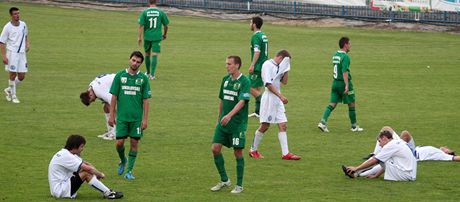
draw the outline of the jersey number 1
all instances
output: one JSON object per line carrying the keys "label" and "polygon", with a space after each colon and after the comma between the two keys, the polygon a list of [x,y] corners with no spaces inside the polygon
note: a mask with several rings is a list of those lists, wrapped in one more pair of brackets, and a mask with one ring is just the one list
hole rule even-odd
{"label": "jersey number 1", "polygon": [[155,30],[157,26],[157,18],[149,18],[150,26],[149,28],[152,28],[152,26]]}

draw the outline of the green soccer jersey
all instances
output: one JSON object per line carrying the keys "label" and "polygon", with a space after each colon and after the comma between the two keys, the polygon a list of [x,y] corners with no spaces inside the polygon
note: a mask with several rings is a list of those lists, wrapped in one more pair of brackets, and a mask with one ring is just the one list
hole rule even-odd
{"label": "green soccer jersey", "polygon": [[344,72],[348,72],[348,79],[350,82],[352,78],[351,76],[349,67],[350,65],[350,58],[347,53],[339,50],[339,51],[336,52],[332,58],[333,68],[333,78],[336,80],[342,81],[344,80],[343,75]]}
{"label": "green soccer jersey", "polygon": [[231,133],[246,131],[247,127],[248,115],[248,103],[250,99],[250,82],[248,78],[242,74],[235,80],[232,80],[232,76],[230,75],[225,76],[222,81],[219,96],[223,103],[221,115],[218,120],[220,120],[234,108],[240,100],[245,100],[246,102],[243,108],[233,116],[227,125],[223,126],[219,125],[224,132]]}
{"label": "green soccer jersey", "polygon": [[256,31],[253,35],[251,39],[251,61],[253,60],[255,51],[260,51],[260,55],[258,59],[255,64],[254,70],[257,71],[261,71],[262,65],[267,59],[268,57],[268,39],[266,35],[262,32],[260,31]]}
{"label": "green soccer jersey", "polygon": [[139,71],[134,75],[129,74],[127,69],[119,72],[115,75],[110,91],[111,94],[117,96],[117,121],[124,121],[128,122],[141,121],[143,117],[143,100],[151,97],[151,92],[149,82],[147,76]]}
{"label": "green soccer jersey", "polygon": [[142,12],[139,17],[138,22],[138,23],[144,27],[144,40],[151,41],[161,41],[163,33],[162,32],[162,26],[166,26],[169,24],[169,20],[167,16],[164,12],[159,9],[155,7],[150,7]]}

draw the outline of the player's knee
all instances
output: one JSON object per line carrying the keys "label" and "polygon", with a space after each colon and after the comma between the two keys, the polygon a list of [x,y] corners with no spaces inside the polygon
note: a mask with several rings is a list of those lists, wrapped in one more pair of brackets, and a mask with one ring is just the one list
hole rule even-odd
{"label": "player's knee", "polygon": [[280,132],[284,132],[287,131],[287,124],[285,123],[283,123],[279,125],[279,128]]}
{"label": "player's knee", "polygon": [[18,76],[18,80],[21,81],[23,81],[25,78],[25,74],[19,74]]}
{"label": "player's knee", "polygon": [[409,142],[412,138],[410,133],[408,133],[410,132],[406,130],[402,132],[400,138],[406,142]]}
{"label": "player's knee", "polygon": [[213,154],[213,155],[217,155],[221,153],[221,150],[219,146],[215,144],[212,144],[211,149],[211,150]]}

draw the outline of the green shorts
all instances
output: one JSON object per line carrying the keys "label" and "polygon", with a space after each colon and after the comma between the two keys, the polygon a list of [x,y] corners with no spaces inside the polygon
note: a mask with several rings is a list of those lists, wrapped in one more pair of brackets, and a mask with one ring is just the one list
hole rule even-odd
{"label": "green shorts", "polygon": [[143,131],[141,127],[141,121],[132,122],[120,121],[117,120],[116,123],[116,139],[125,139],[128,137],[139,139],[143,136]]}
{"label": "green shorts", "polygon": [[218,124],[215,129],[215,131],[212,143],[219,143],[229,148],[232,147],[238,149],[244,149],[245,146],[246,132],[244,131],[232,133],[228,133],[222,130],[222,129]]}
{"label": "green shorts", "polygon": [[150,41],[144,40],[144,48],[145,52],[151,52],[160,53],[161,51],[160,42],[162,41]]}
{"label": "green shorts", "polygon": [[332,86],[331,90],[330,103],[342,103],[346,104],[350,103],[355,102],[355,93],[353,87],[353,85],[351,81],[349,83],[349,90],[347,95],[345,95],[343,94],[345,89],[345,83],[342,81],[334,80]]}
{"label": "green shorts", "polygon": [[254,71],[254,72],[249,74],[249,76],[251,83],[251,88],[258,88],[263,86],[263,82],[261,76],[261,72],[259,71]]}

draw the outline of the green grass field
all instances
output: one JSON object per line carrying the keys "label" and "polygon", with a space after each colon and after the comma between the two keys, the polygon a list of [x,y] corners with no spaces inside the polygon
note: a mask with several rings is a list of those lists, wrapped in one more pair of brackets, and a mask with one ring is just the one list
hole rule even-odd
{"label": "green grass field", "polygon": [[[349,179],[340,170],[340,164],[355,165],[361,163],[361,157],[372,151],[378,130],[384,125],[390,125],[398,131],[406,129],[412,132],[418,145],[449,146],[460,151],[460,111],[458,107],[460,95],[460,38],[458,34],[381,30],[354,28],[311,28],[265,24],[263,29],[270,39],[270,56],[283,47],[293,55],[289,84],[282,89],[290,102],[286,107],[289,119],[288,132],[290,150],[304,158],[296,162],[281,160],[276,126],[272,127],[265,137],[260,149],[266,158],[259,160],[250,159],[245,151],[246,162],[244,183],[245,191],[240,195],[230,195],[229,190],[213,193],[208,189],[219,180],[210,149],[217,113],[219,84],[225,73],[225,58],[232,53],[243,57],[242,72],[246,74],[250,62],[249,44],[251,33],[247,21],[224,21],[190,17],[169,16],[171,21],[168,39],[163,42],[157,73],[159,79],[151,83],[153,96],[150,107],[149,127],[145,132],[134,171],[137,179],[129,182],[116,174],[118,159],[113,142],[97,138],[105,129],[102,105],[97,102],[86,108],[77,97],[98,74],[120,71],[127,66],[129,53],[136,49],[137,13],[60,8],[31,4],[14,4],[21,9],[22,19],[29,25],[31,46],[28,56],[30,68],[25,80],[17,90],[22,104],[12,104],[1,98],[0,103],[1,142],[0,201],[56,201],[50,196],[47,175],[48,164],[53,154],[62,148],[68,135],[75,133],[83,134],[88,141],[82,156],[106,174],[105,182],[109,187],[125,192],[125,201],[353,201],[453,201],[460,197],[458,190],[460,164],[451,162],[419,162],[417,182],[388,182],[383,180]],[[357,95],[357,121],[366,131],[358,134],[350,132],[347,107],[341,104],[333,113],[329,122],[330,134],[320,133],[316,126],[328,102],[332,71],[331,56],[337,49],[337,41],[343,35],[350,36],[353,46],[350,54],[352,61],[351,68]],[[101,195],[84,184],[79,191],[78,201],[100,201]],[[231,150],[225,149],[226,166],[230,179],[236,183],[234,156]],[[8,10],[12,3],[0,3],[0,22],[2,26],[9,20]],[[252,134],[258,126],[258,119],[249,119],[247,149],[252,142]],[[1,75],[3,88],[7,85],[7,73]]]}

